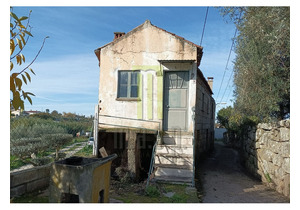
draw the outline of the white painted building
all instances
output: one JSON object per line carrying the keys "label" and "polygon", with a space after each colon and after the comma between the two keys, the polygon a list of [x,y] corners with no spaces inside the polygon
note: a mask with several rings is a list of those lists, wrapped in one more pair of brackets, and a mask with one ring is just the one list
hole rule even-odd
{"label": "white painted building", "polygon": [[202,57],[202,47],[152,24],[147,20],[141,25],[126,34],[115,31],[115,36],[113,41],[95,50],[96,55],[99,61],[100,71],[99,94],[99,103],[96,110],[95,145],[95,154],[99,155],[98,149],[103,145],[108,152],[119,154],[118,164],[125,164],[134,176],[140,176],[149,170],[152,148],[158,138],[159,142],[156,148],[155,165],[155,179],[193,181],[196,162],[200,155],[211,149],[213,144],[215,105],[211,90],[212,78],[207,81],[198,67]]}

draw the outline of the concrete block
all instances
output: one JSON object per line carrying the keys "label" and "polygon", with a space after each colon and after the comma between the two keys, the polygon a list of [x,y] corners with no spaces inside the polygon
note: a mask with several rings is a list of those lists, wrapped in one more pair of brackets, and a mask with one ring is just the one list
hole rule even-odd
{"label": "concrete block", "polygon": [[34,180],[38,178],[38,174],[34,168],[30,169],[29,169],[17,172],[11,173],[11,187],[17,186]]}
{"label": "concrete block", "polygon": [[51,177],[44,177],[46,178],[39,179],[32,182],[27,183],[27,192],[31,192],[36,191],[36,190],[45,188],[49,186],[50,178]]}
{"label": "concrete block", "polygon": [[25,185],[21,185],[16,187],[10,188],[10,196],[11,198],[14,197],[22,195],[26,193],[26,185],[24,184]]}
{"label": "concrete block", "polygon": [[37,170],[38,176],[39,179],[47,177],[50,177],[50,172],[51,164],[49,164],[44,166],[43,166]]}

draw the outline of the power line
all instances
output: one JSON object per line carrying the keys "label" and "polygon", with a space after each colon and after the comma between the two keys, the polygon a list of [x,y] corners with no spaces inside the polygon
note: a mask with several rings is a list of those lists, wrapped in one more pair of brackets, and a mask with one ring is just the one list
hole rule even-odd
{"label": "power line", "polygon": [[[234,33],[234,38],[232,39],[232,43],[229,54],[226,65],[223,76],[222,80],[218,93],[217,98],[218,98],[223,82],[225,75],[228,65],[232,50],[232,49],[234,45],[235,39],[237,32],[237,28],[236,26],[235,35]],[[219,101],[221,102],[225,94],[228,87],[228,86],[233,74],[233,69],[229,79],[225,90],[221,100]],[[241,18],[242,12],[240,12],[239,18],[238,22],[239,22]]]}
{"label": "power line", "polygon": [[232,70],[231,74],[226,87],[223,95],[220,101],[221,102],[222,101],[225,94],[229,85],[231,79],[234,71]]}
{"label": "power line", "polygon": [[206,24],[208,13],[209,7],[207,7],[205,19],[203,29],[201,38],[200,45],[201,46],[204,34]]}
{"label": "power line", "polygon": [[237,31],[237,27],[234,34],[234,38],[233,38],[231,47],[229,53],[226,64],[224,71],[224,72],[221,83],[217,96],[218,99],[219,94],[223,84],[224,79],[226,72],[226,71],[228,68],[228,66],[230,58],[234,43],[234,39],[235,39]]}
{"label": "power line", "polygon": [[229,94],[228,94],[226,99],[225,102],[227,103],[230,96],[234,96],[230,94],[233,89],[233,85],[231,85],[229,90]]}

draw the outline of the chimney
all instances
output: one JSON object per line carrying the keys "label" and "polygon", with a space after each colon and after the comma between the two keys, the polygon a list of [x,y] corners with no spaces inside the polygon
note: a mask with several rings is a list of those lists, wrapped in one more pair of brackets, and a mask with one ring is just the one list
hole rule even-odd
{"label": "chimney", "polygon": [[125,32],[114,32],[114,40],[126,34],[125,33]]}
{"label": "chimney", "polygon": [[207,77],[207,79],[208,85],[209,85],[211,90],[213,90],[213,77]]}

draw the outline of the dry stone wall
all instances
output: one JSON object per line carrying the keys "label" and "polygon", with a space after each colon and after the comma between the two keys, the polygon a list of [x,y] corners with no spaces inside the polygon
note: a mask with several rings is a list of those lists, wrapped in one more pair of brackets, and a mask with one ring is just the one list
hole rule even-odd
{"label": "dry stone wall", "polygon": [[257,128],[249,130],[247,138],[243,140],[242,148],[242,152],[245,166],[251,173],[259,178],[268,185],[272,188],[288,197],[290,196],[290,120],[284,120],[274,124],[266,123],[258,124]]}

